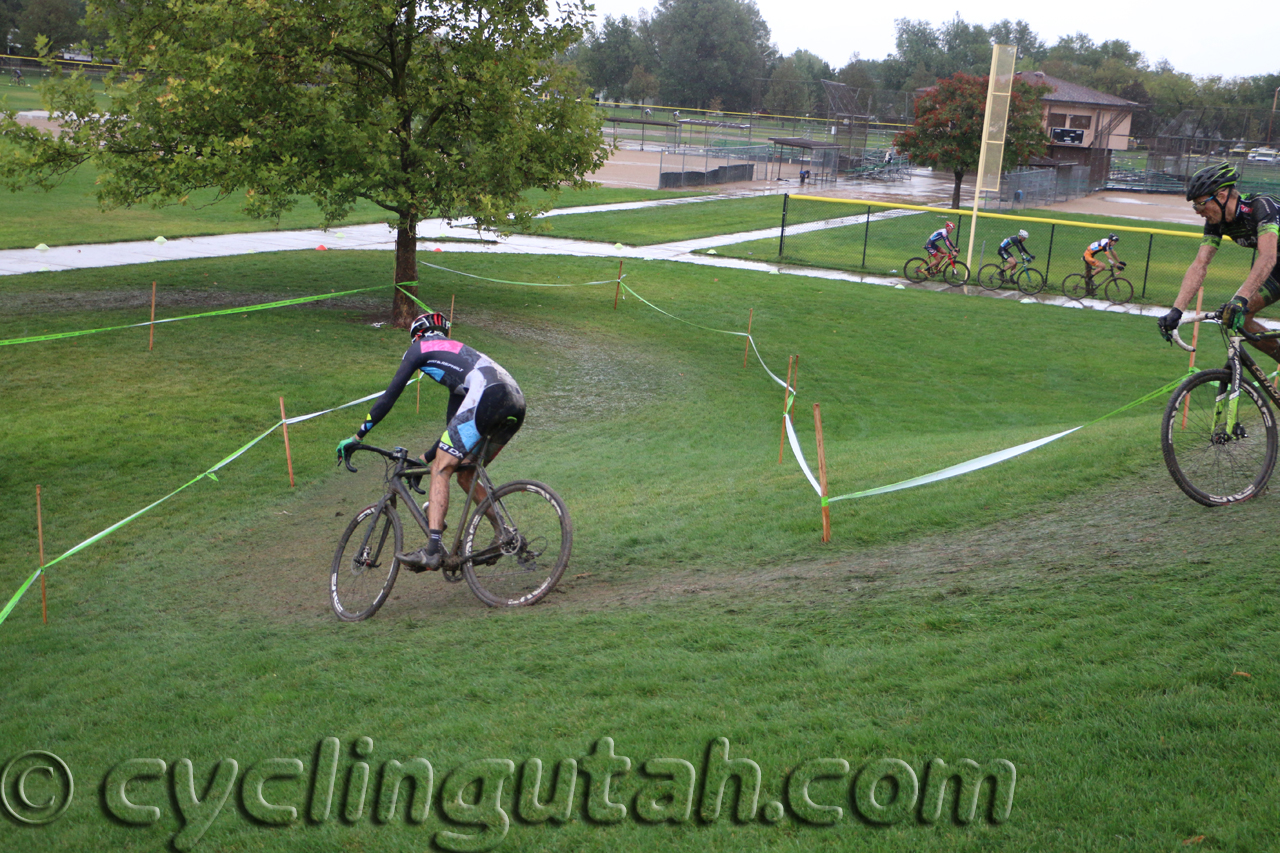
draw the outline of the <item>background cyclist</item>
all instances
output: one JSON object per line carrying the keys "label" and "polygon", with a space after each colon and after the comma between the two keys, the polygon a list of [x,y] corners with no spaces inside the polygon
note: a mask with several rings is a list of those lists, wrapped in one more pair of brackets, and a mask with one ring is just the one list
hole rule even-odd
{"label": "background cyclist", "polygon": [[944,254],[948,256],[958,254],[958,248],[949,240],[949,235],[955,228],[954,222],[946,221],[944,227],[932,233],[927,240],[924,248],[930,256],[930,260],[927,266],[928,273],[932,275],[936,273],[944,258]]}
{"label": "background cyclist", "polygon": [[999,245],[997,251],[999,255],[1005,262],[1004,271],[1009,274],[1016,268],[1017,262],[1013,257],[1012,252],[1016,249],[1027,263],[1034,260],[1034,256],[1029,253],[1025,246],[1025,241],[1029,236],[1027,231],[1019,230],[1016,235],[1005,238]]}
{"label": "background cyclist", "polygon": [[[1104,238],[1095,241],[1088,246],[1083,255],[1083,259],[1085,263],[1085,275],[1089,289],[1092,290],[1093,277],[1095,273],[1103,272],[1106,266],[1116,264],[1118,269],[1123,270],[1125,265],[1119,259],[1115,250],[1115,245],[1120,238],[1113,233]],[[1100,253],[1104,253],[1107,259],[1105,264],[1095,256]]]}
{"label": "background cyclist", "polygon": [[[1241,195],[1237,188],[1240,173],[1226,161],[1200,170],[1193,175],[1186,191],[1186,198],[1205,222],[1202,240],[1196,256],[1187,270],[1172,309],[1157,321],[1165,340],[1171,340],[1170,332],[1177,327],[1183,312],[1206,277],[1208,266],[1225,236],[1244,248],[1256,249],[1257,254],[1250,271],[1234,297],[1222,306],[1222,326],[1235,331],[1243,329],[1255,334],[1265,331],[1264,327],[1253,318],[1253,314],[1280,298],[1280,267],[1277,263],[1277,243],[1280,232],[1280,199],[1270,195],[1258,194]],[[1255,348],[1280,361],[1280,340],[1251,342]]]}
{"label": "background cyclist", "polygon": [[[446,551],[441,540],[449,501],[449,481],[456,471],[460,487],[470,491],[474,469],[462,466],[463,459],[487,437],[490,441],[484,464],[490,462],[519,429],[525,416],[525,401],[516,381],[499,365],[481,352],[447,337],[451,324],[441,313],[419,315],[410,326],[411,344],[390,384],[374,404],[355,435],[338,443],[337,452],[342,459],[387,415],[414,374],[419,370],[451,391],[446,411],[446,429],[434,446],[420,457],[432,465],[427,514],[429,539],[425,548],[395,555],[402,564],[415,569],[438,569]],[[484,499],[483,488],[477,484],[476,500]]]}

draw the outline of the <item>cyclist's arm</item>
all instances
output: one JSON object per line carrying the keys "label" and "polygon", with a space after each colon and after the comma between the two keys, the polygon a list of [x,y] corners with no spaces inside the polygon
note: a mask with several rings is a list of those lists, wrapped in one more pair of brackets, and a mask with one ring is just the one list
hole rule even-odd
{"label": "cyclist's arm", "polygon": [[361,426],[357,429],[356,438],[362,438],[389,413],[400,395],[412,377],[418,365],[416,361],[410,357],[410,353],[406,353],[397,372],[384,392],[374,403]]}
{"label": "cyclist's arm", "polygon": [[1185,311],[1198,288],[1202,285],[1207,273],[1208,267],[1217,250],[1217,246],[1211,242],[1204,242],[1199,248],[1196,257],[1188,268],[1173,306],[1180,310]]}
{"label": "cyclist's arm", "polygon": [[1257,254],[1250,272],[1236,294],[1250,300],[1256,294],[1262,284],[1276,267],[1278,237],[1276,231],[1267,231],[1259,233],[1257,243]]}

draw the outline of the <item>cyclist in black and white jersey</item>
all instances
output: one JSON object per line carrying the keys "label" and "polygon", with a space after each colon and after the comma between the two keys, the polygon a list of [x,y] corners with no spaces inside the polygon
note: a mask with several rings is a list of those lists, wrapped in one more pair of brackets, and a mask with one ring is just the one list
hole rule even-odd
{"label": "cyclist in black and white jersey", "polygon": [[1005,272],[1012,272],[1018,263],[1012,256],[1015,249],[1028,263],[1034,260],[1034,256],[1026,248],[1025,241],[1030,236],[1026,230],[1019,230],[1016,234],[1003,239],[997,249],[998,255],[1005,261],[1004,268]]}
{"label": "cyclist in black and white jersey", "polygon": [[[411,344],[389,386],[375,402],[355,435],[340,442],[336,450],[340,458],[349,454],[351,446],[360,442],[390,411],[414,374],[420,371],[451,391],[446,412],[447,427],[435,445],[420,457],[432,465],[427,512],[429,540],[424,549],[395,555],[400,562],[412,568],[438,569],[444,554],[442,536],[449,498],[449,481],[456,471],[461,488],[470,490],[473,472],[461,463],[487,437],[490,443],[484,461],[487,465],[521,427],[525,413],[525,402],[519,386],[506,370],[486,355],[447,336],[451,325],[444,315],[435,313],[418,316],[410,326]],[[477,484],[477,500],[484,498],[482,487]]]}
{"label": "cyclist in black and white jersey", "polygon": [[[1157,321],[1161,332],[1168,341],[1194,295],[1206,277],[1208,266],[1225,236],[1244,248],[1256,249],[1257,253],[1250,271],[1232,299],[1222,306],[1222,326],[1237,331],[1244,329],[1256,334],[1266,329],[1252,317],[1255,313],[1280,298],[1280,266],[1277,254],[1277,243],[1280,238],[1280,199],[1269,195],[1257,194],[1242,195],[1238,190],[1239,171],[1229,163],[1225,162],[1199,170],[1192,176],[1185,198],[1193,203],[1193,209],[1205,219],[1203,237],[1196,257],[1187,270],[1172,309]],[[1280,362],[1280,341],[1249,342],[1259,350]]]}

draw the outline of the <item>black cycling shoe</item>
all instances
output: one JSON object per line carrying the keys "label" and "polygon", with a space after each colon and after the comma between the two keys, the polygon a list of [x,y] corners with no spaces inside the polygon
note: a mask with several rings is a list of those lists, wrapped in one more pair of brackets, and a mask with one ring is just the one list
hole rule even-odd
{"label": "black cycling shoe", "polygon": [[438,570],[443,560],[444,552],[442,547],[429,554],[427,545],[415,551],[395,554],[396,559],[405,567],[418,572],[429,570]]}

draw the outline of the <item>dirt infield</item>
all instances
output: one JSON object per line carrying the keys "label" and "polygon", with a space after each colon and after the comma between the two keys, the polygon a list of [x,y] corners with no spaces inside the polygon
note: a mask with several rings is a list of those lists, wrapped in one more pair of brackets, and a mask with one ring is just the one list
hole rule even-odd
{"label": "dirt infield", "polygon": [[[781,165],[781,177],[728,184],[690,188],[730,195],[805,194],[824,197],[898,202],[934,206],[950,206],[953,190],[952,175],[924,169],[913,170],[908,179],[899,181],[847,180],[806,184],[802,189],[799,182],[799,163]],[[1134,193],[1104,190],[1076,200],[1050,205],[1046,209],[1072,213],[1119,217],[1197,225],[1204,222],[1179,195]],[[606,164],[590,177],[604,186],[649,189],[658,189],[660,171],[679,170],[679,156],[652,150],[618,149]],[[974,177],[970,175],[962,183],[961,206],[972,206]],[[757,174],[778,175],[778,164],[759,164]],[[696,159],[688,161],[690,168],[696,168]],[[707,164],[713,168],[718,163],[711,159]],[[673,195],[683,191],[672,190]]]}

